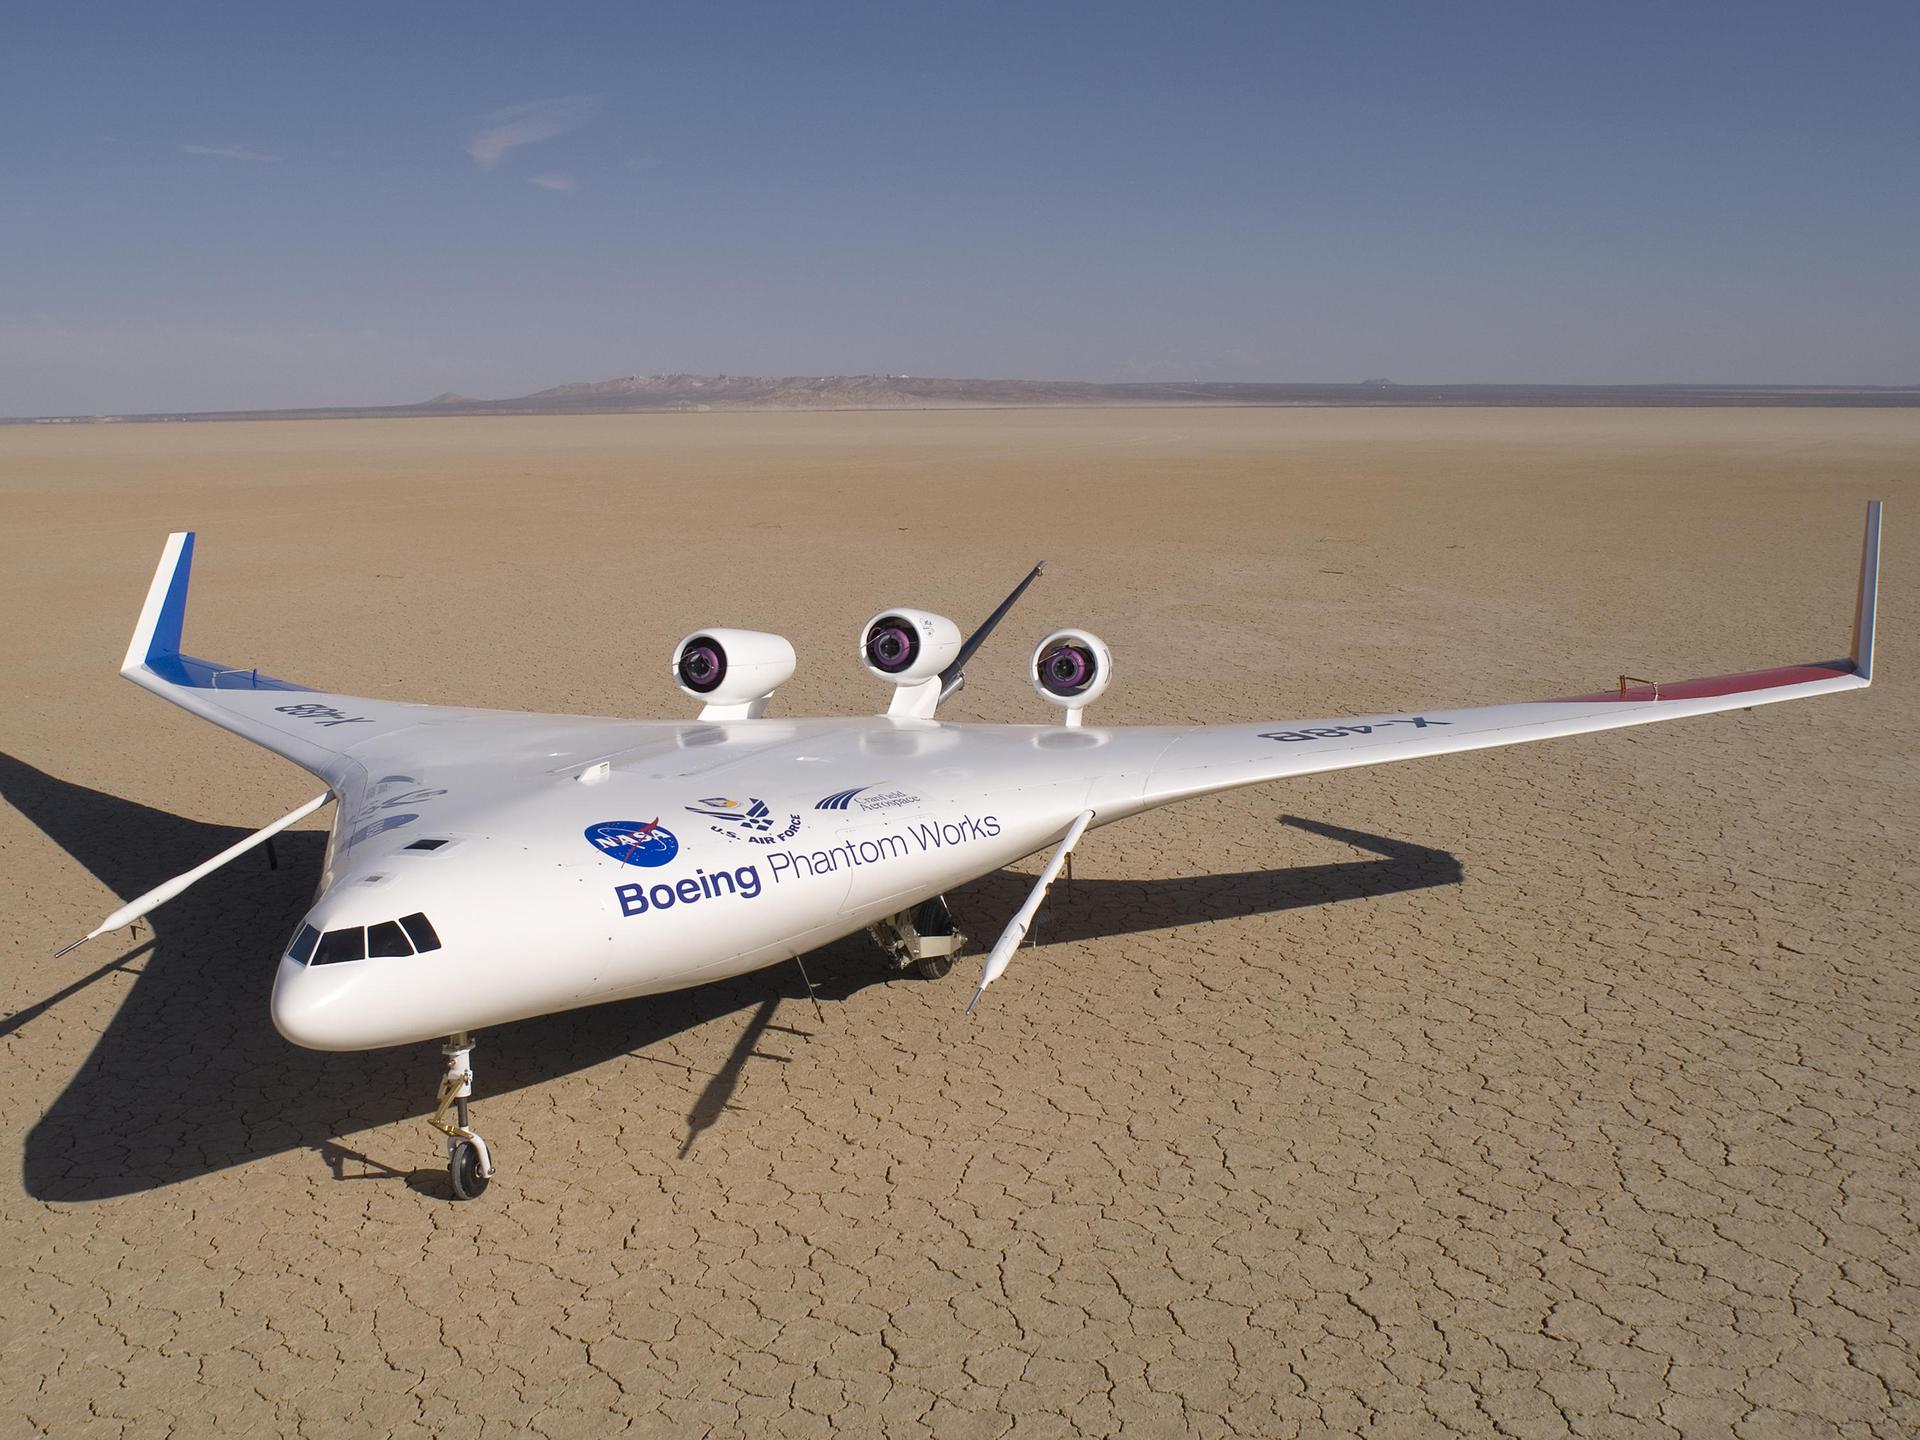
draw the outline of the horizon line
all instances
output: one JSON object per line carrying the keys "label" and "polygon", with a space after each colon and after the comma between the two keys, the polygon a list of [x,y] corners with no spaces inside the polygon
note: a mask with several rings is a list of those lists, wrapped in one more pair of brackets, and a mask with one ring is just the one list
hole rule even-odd
{"label": "horizon line", "polygon": [[[324,418],[446,418],[508,414],[537,414],[858,411],[911,409],[1116,408],[1235,408],[1345,406],[1496,408],[1503,404],[1548,405],[1556,396],[1598,408],[1635,408],[1634,396],[1667,397],[1668,404],[1734,408],[1748,401],[1824,406],[1920,404],[1920,384],[1860,384],[1829,382],[1638,381],[1616,382],[1327,380],[1323,381],[1029,379],[932,376],[882,372],[780,375],[662,371],[595,381],[573,381],[511,397],[484,400],[449,391],[422,401],[376,404],[300,405],[192,410],[106,411],[0,416],[0,424],[127,423]],[[820,386],[836,382],[893,387],[909,403],[781,403],[777,400],[716,396],[712,405],[671,393],[671,381],[687,385]],[[669,381],[657,392],[666,403],[619,404],[619,387]],[[968,401],[968,390],[1000,392]],[[942,387],[944,394],[913,394],[930,387]]]}

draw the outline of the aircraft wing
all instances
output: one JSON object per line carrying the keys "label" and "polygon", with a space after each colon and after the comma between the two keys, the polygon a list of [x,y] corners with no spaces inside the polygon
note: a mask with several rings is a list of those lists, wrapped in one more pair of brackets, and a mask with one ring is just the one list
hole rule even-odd
{"label": "aircraft wing", "polygon": [[181,653],[183,628],[195,537],[191,531],[169,536],[121,669],[123,676],[167,700],[300,765],[338,789],[357,769],[346,753],[369,740],[412,727],[430,715],[487,715],[499,712],[450,710],[320,692],[246,668],[209,661]]}
{"label": "aircraft wing", "polygon": [[1556,699],[1474,708],[1236,726],[1205,726],[1174,733],[1152,766],[1138,804],[1123,806],[1123,813],[1225,789],[1329,771],[1577,735],[1864,688],[1871,684],[1881,508],[1876,500],[1868,508],[1851,656],[1841,659],[1666,683],[1622,679],[1614,689]]}
{"label": "aircraft wing", "polygon": [[121,668],[123,676],[172,703],[297,764],[325,781],[343,801],[350,801],[360,788],[383,781],[366,770],[431,756],[450,762],[526,763],[526,770],[548,770],[568,763],[570,757],[619,751],[656,732],[672,733],[674,724],[407,703],[321,691],[243,667],[196,658],[181,651],[195,535],[184,531],[169,536]]}
{"label": "aircraft wing", "polygon": [[[1085,728],[1077,733],[1039,726],[901,724],[881,719],[749,722],[734,726],[552,715],[421,705],[319,692],[246,669],[195,658],[180,652],[193,534],[170,536],[123,665],[123,675],[163,697],[325,778],[350,813],[389,789],[448,784],[462,771],[479,801],[516,775],[558,774],[604,758],[631,765],[672,753],[671,774],[686,778],[754,756],[766,783],[778,783],[803,737],[810,762],[844,753],[848,775],[862,781],[882,755],[910,771],[935,755],[968,785],[1051,789],[1062,796],[1063,818],[1090,807],[1098,826],[1167,803],[1233,788],[1340,769],[1569,736],[1863,688],[1871,683],[1880,514],[1877,501],[1868,510],[1851,656],[1843,659],[1668,683],[1624,681],[1614,689],[1550,700],[1461,709],[1226,726]],[[381,832],[355,826],[352,841]]]}

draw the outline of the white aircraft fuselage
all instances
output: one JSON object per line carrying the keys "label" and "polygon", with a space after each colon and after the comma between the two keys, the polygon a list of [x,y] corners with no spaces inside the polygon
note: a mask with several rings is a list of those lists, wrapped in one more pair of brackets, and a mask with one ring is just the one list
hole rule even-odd
{"label": "white aircraft fuselage", "polygon": [[[684,988],[774,964],[849,934],[1043,848],[1082,809],[1116,820],[1140,807],[1148,772],[1125,761],[1163,750],[1178,731],[1118,738],[1093,728],[972,726],[873,717],[858,720],[756,721],[660,726],[662,739],[611,759],[598,778],[583,784],[578,765],[502,788],[483,771],[419,766],[342,795],[319,897],[303,923],[321,934],[426,914],[441,945],[432,952],[320,964],[283,956],[274,989],[272,1020],[289,1041],[314,1049],[351,1050],[407,1043],[585,1005]],[[725,794],[729,766],[712,764],[728,748],[752,769]],[[700,775],[676,774],[688,757],[701,762]]]}

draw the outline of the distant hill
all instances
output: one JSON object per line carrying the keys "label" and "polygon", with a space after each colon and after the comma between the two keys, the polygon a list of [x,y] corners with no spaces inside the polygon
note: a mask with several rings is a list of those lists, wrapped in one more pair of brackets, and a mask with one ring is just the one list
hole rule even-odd
{"label": "distant hill", "polygon": [[1124,383],[933,378],[893,375],[763,377],[674,373],[565,384],[512,399],[478,400],[448,392],[416,404],[379,407],[60,417],[62,421],[146,421],[203,419],[342,418],[478,415],[539,415],[656,412],[1167,406],[1833,406],[1920,407],[1920,387],[1697,385],[1576,386],[1521,384],[1404,384],[1382,379],[1338,383],[1166,382]]}
{"label": "distant hill", "polygon": [[923,378],[900,375],[808,376],[775,377],[673,373],[562,385],[513,400],[488,403],[526,411],[739,409],[782,410],[1039,406],[1162,403],[1250,403],[1239,391],[1269,391],[1276,387],[1255,386],[1111,385],[1082,382]]}

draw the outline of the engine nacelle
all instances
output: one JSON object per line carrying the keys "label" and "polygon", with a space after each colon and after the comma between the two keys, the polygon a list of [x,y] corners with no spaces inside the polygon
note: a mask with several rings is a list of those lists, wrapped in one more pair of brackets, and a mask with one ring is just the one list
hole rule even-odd
{"label": "engine nacelle", "polygon": [[897,687],[887,714],[896,716],[926,718],[933,716],[941,688],[940,673],[957,659],[965,639],[953,620],[926,611],[894,607],[877,613],[860,630],[859,654],[862,665],[871,674]]}
{"label": "engine nacelle", "polygon": [[964,639],[956,623],[943,616],[913,609],[891,608],[872,617],[861,630],[860,658],[868,672],[897,686],[914,684],[935,677],[957,658]]}
{"label": "engine nacelle", "polygon": [[673,652],[671,668],[675,683],[684,693],[705,703],[699,719],[711,720],[759,718],[776,688],[792,677],[796,668],[796,655],[788,639],[776,634],[716,627],[696,632],[682,639]]}
{"label": "engine nacelle", "polygon": [[1041,697],[1066,710],[1065,724],[1077,727],[1082,721],[1082,710],[1107,689],[1112,675],[1111,649],[1092,632],[1064,627],[1044,637],[1034,649],[1030,662],[1030,678]]}

